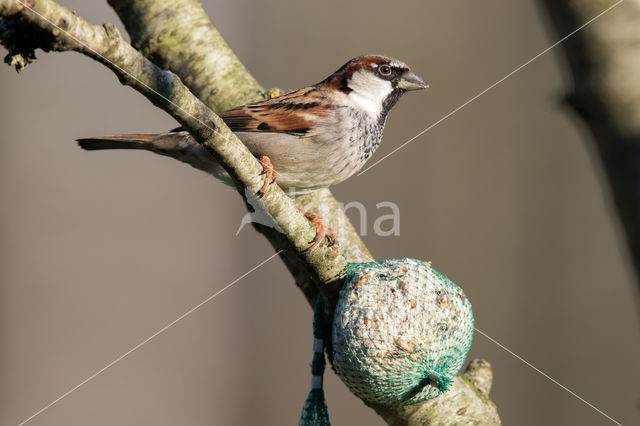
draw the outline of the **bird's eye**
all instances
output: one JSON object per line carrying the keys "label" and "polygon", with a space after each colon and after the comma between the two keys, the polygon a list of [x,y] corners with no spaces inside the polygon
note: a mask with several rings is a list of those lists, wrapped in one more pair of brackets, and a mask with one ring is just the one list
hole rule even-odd
{"label": "bird's eye", "polygon": [[391,70],[390,66],[386,65],[383,65],[378,68],[378,71],[381,75],[385,76],[387,76],[391,75]]}

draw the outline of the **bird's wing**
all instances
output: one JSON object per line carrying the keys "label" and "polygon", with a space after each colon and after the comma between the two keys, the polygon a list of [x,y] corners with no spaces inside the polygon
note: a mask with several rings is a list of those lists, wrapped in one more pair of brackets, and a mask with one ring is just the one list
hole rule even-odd
{"label": "bird's wing", "polygon": [[256,132],[285,133],[300,136],[307,134],[314,126],[317,120],[329,114],[331,110],[335,108],[327,99],[320,90],[314,87],[308,87],[266,101],[244,105],[224,112],[219,115],[233,132]]}

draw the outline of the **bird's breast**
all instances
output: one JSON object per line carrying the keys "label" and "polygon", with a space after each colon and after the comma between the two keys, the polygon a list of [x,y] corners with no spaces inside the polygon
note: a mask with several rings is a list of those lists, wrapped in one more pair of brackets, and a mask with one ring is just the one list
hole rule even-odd
{"label": "bird's breast", "polygon": [[323,125],[318,126],[304,136],[262,132],[236,132],[238,136],[254,155],[265,155],[270,158],[278,175],[277,183],[284,189],[299,192],[304,192],[329,186],[343,181],[358,171],[375,151],[381,140],[383,127],[378,121],[362,115],[352,114],[341,114]]}

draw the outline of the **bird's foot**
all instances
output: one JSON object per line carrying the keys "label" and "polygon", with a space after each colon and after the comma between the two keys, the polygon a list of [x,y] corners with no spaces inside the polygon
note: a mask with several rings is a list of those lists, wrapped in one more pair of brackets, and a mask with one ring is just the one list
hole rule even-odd
{"label": "bird's foot", "polygon": [[312,242],[312,246],[307,249],[302,253],[308,254],[314,251],[320,245],[324,238],[328,239],[329,247],[333,246],[335,243],[335,234],[328,232],[323,220],[321,217],[311,213],[302,211],[305,217],[314,225],[316,230],[316,234]]}
{"label": "bird's foot", "polygon": [[265,176],[264,184],[256,194],[257,198],[262,198],[268,189],[269,185],[274,182],[278,176],[274,169],[270,159],[266,156],[262,155],[256,157],[257,161],[259,162],[263,169],[263,170],[260,174]]}

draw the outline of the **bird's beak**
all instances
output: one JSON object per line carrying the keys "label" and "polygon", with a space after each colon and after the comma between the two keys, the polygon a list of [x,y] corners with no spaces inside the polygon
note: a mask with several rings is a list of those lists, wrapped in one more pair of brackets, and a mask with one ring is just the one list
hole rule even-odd
{"label": "bird's beak", "polygon": [[402,75],[397,85],[398,88],[403,89],[409,91],[414,90],[418,90],[428,88],[429,86],[422,78],[412,71],[406,70]]}

